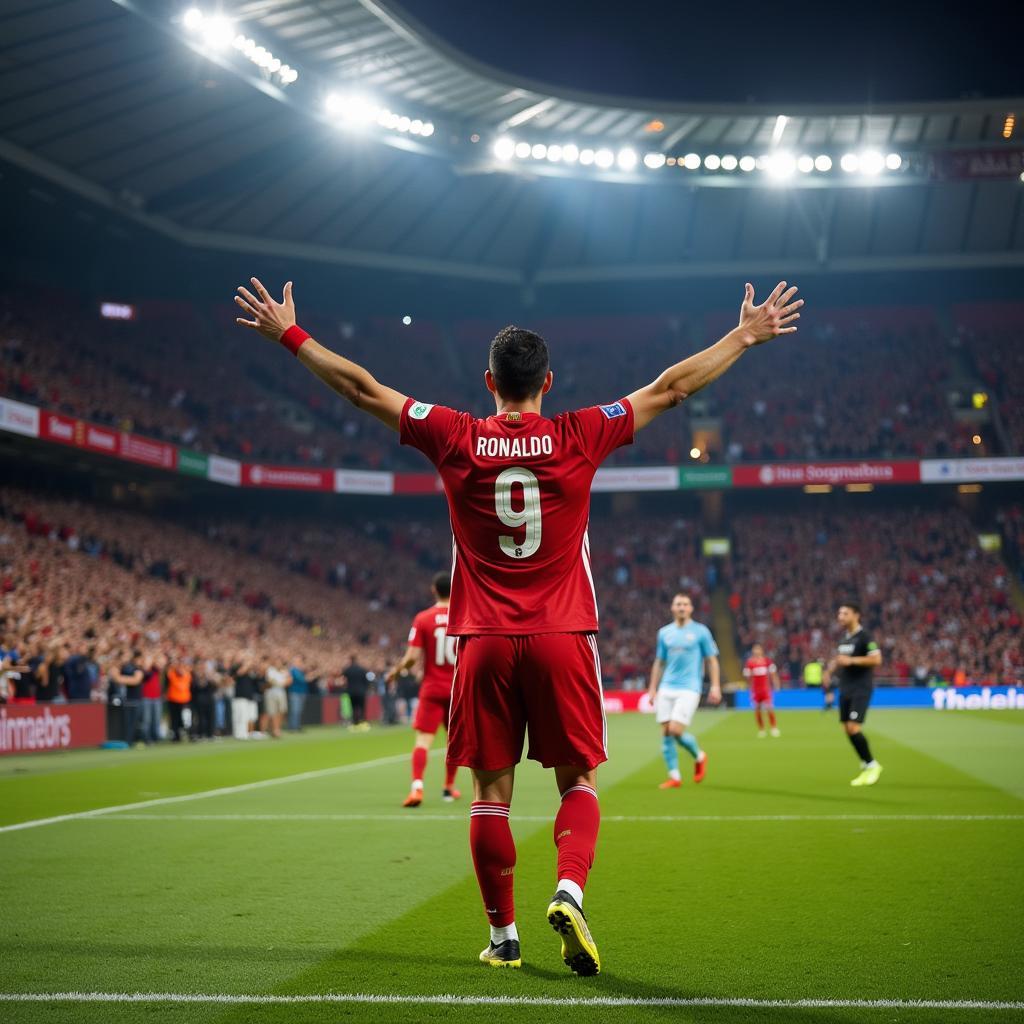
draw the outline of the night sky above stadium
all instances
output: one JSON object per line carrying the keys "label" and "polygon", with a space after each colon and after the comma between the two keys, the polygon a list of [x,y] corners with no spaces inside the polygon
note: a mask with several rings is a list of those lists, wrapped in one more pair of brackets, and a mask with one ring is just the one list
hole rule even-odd
{"label": "night sky above stadium", "polygon": [[450,44],[469,55],[508,72],[555,86],[639,98],[706,102],[881,103],[1021,95],[1024,91],[1024,65],[1017,51],[1024,20],[1013,3],[972,2],[947,6],[940,3],[890,4],[798,2],[777,5],[743,0],[699,4],[676,0],[646,0],[632,4],[596,2],[592,0],[403,0],[406,10]]}

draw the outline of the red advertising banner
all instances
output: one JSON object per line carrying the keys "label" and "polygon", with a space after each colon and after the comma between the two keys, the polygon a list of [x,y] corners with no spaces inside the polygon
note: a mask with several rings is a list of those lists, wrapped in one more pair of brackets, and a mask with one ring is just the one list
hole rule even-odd
{"label": "red advertising banner", "polygon": [[243,464],[242,469],[242,484],[246,486],[318,491],[334,491],[334,471],[314,468],[281,466],[267,466],[259,464]]}
{"label": "red advertising banner", "polygon": [[124,459],[166,469],[174,469],[176,465],[176,449],[173,445],[153,440],[129,433],[121,433],[119,454]]}
{"label": "red advertising banner", "polygon": [[654,709],[645,690],[633,691],[627,691],[605,690],[603,694],[605,710],[608,714],[631,712],[653,713]]}
{"label": "red advertising banner", "polygon": [[0,756],[60,750],[99,745],[106,740],[106,705],[92,703],[84,704],[0,705]]}
{"label": "red advertising banner", "polygon": [[435,494],[443,492],[443,485],[439,476],[432,473],[396,473],[394,477],[394,485],[393,494]]}
{"label": "red advertising banner", "polygon": [[920,483],[920,463],[916,461],[861,461],[857,462],[814,463],[781,463],[757,465],[738,465],[733,467],[733,485],[737,487],[765,487],[823,485]]}
{"label": "red advertising banner", "polygon": [[76,447],[84,448],[88,450],[114,456],[119,454],[118,434],[114,431],[85,422],[78,419],[75,423],[75,436],[74,443]]}
{"label": "red advertising banner", "polygon": [[40,423],[40,437],[54,442],[72,445],[76,444],[76,429],[78,421],[71,417],[46,411],[41,414]]}

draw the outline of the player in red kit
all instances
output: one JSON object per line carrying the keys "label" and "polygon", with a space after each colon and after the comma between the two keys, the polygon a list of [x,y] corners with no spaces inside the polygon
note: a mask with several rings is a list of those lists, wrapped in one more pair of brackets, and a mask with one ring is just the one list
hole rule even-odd
{"label": "player in red kit", "polygon": [[762,305],[754,305],[754,288],[747,283],[738,326],[710,347],[670,367],[648,385],[618,400],[550,418],[541,415],[541,404],[553,383],[545,341],[533,332],[508,326],[491,341],[484,383],[495,399],[496,415],[483,418],[410,398],[378,382],[366,369],[324,348],[296,324],[290,281],[279,304],[254,277],[255,294],[241,287],[236,301],[245,313],[237,322],[283,344],[328,386],[399,433],[401,443],[420,449],[438,470],[446,493],[455,541],[448,635],[459,638],[449,725],[448,760],[473,769],[474,795],[470,820],[471,852],[490,928],[490,940],[479,959],[495,967],[522,966],[513,895],[516,850],[509,822],[516,766],[528,735],[528,756],[554,771],[561,802],[554,823],[557,866],[555,894],[547,909],[547,920],[561,937],[562,960],[578,975],[598,974],[601,961],[582,909],[584,888],[593,862],[600,819],[597,797],[597,766],[606,759],[601,673],[596,638],[598,615],[590,563],[588,528],[590,487],[599,464],[657,417],[716,379],[753,346],[795,331],[801,302],[782,281]]}
{"label": "player in red kit", "polygon": [[[423,779],[429,750],[439,727],[443,725],[447,731],[455,660],[455,639],[447,635],[450,577],[447,573],[437,573],[432,584],[435,604],[415,615],[405,656],[386,676],[388,683],[393,684],[401,673],[409,670],[422,660],[422,678],[413,725],[416,735],[412,759],[412,786],[403,806],[411,808],[421,805],[423,796]],[[442,799],[449,801],[459,799],[462,794],[454,787],[457,765],[448,761]]]}
{"label": "player in red kit", "polygon": [[773,701],[773,693],[779,689],[779,677],[775,664],[765,656],[763,646],[757,642],[751,649],[751,655],[746,661],[743,672],[750,686],[750,698],[755,710],[755,717],[758,729],[758,737],[763,739],[766,735],[763,715],[767,714],[772,737],[777,738],[781,735],[777,725]]}

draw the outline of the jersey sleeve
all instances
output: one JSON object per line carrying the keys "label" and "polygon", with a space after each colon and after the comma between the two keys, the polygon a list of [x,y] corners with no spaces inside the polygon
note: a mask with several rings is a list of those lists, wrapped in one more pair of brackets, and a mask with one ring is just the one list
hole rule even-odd
{"label": "jersey sleeve", "polygon": [[594,465],[598,466],[616,449],[633,443],[634,433],[634,413],[631,403],[625,398],[611,404],[586,408],[569,414],[569,420],[583,453]]}
{"label": "jersey sleeve", "polygon": [[872,638],[870,634],[864,633],[863,640],[864,654],[865,656],[879,650],[879,646],[876,641]]}
{"label": "jersey sleeve", "polygon": [[400,443],[418,449],[437,467],[441,464],[452,447],[460,424],[468,416],[447,407],[423,403],[409,397],[403,407],[399,423]]}
{"label": "jersey sleeve", "polygon": [[752,666],[751,661],[749,658],[744,665],[742,672],[744,676],[749,678],[751,674]]}
{"label": "jersey sleeve", "polygon": [[705,657],[718,656],[719,650],[710,631],[706,628],[701,632],[700,646],[702,655]]}
{"label": "jersey sleeve", "polygon": [[424,632],[419,616],[414,619],[408,638],[408,645],[412,647],[421,649],[426,647]]}
{"label": "jersey sleeve", "polygon": [[668,660],[668,651],[663,632],[659,632],[657,637],[656,650],[656,659],[665,662]]}

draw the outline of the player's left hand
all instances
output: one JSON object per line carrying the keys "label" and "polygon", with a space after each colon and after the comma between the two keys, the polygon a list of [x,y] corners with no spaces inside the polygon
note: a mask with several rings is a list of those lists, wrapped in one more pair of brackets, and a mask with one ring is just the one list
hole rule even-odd
{"label": "player's left hand", "polygon": [[710,689],[708,695],[708,703],[714,705],[721,703],[722,697],[721,691],[717,689]]}
{"label": "player's left hand", "polygon": [[295,309],[292,294],[292,281],[287,282],[284,286],[282,303],[276,302],[258,279],[254,277],[250,280],[260,298],[255,296],[243,286],[238,287],[235,302],[244,311],[252,316],[252,321],[241,317],[236,318],[236,323],[254,330],[273,341],[279,341],[284,331],[296,323]]}

